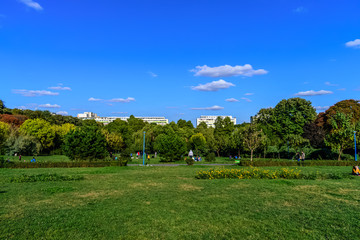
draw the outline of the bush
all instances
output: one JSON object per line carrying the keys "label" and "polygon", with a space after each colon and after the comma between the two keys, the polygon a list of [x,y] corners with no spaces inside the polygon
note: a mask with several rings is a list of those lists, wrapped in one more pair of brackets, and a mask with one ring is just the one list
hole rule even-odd
{"label": "bush", "polygon": [[183,155],[185,154],[187,149],[186,147],[186,143],[184,139],[175,134],[171,134],[167,135],[165,134],[161,134],[156,138],[155,143],[155,149],[158,151],[161,161],[165,162],[169,162],[179,160],[181,160]]}
{"label": "bush", "polygon": [[216,159],[215,153],[213,152],[212,152],[208,153],[208,154],[205,158],[206,161],[209,162],[214,162]]}
{"label": "bush", "polygon": [[195,161],[194,160],[192,157],[185,157],[185,163],[186,161],[187,165],[191,165],[190,166],[194,164]]}
{"label": "bush", "polygon": [[225,178],[234,179],[304,179],[308,180],[323,179],[333,179],[354,178],[354,176],[347,174],[343,174],[331,173],[327,174],[316,172],[306,173],[302,173],[301,170],[295,169],[290,169],[284,168],[280,170],[267,170],[255,168],[251,168],[249,169],[223,169],[217,170],[211,169],[207,171],[199,171],[195,176],[195,178],[200,179],[227,179]]}
{"label": "bush", "polygon": [[304,162],[300,162],[288,160],[275,160],[269,159],[271,160],[256,160],[252,162],[249,160],[241,160],[241,162],[237,165],[242,166],[252,166],[256,167],[273,166],[299,166],[297,165],[306,166],[352,166],[357,163],[354,161],[347,161],[327,160],[305,160]]}

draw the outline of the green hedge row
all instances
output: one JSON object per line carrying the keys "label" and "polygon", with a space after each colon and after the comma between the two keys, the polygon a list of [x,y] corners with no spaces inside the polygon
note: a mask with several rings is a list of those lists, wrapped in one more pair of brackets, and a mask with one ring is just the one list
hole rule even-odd
{"label": "green hedge row", "polygon": [[98,167],[119,166],[127,166],[127,160],[121,160],[119,161],[94,161],[88,162],[90,161],[84,162],[38,162],[34,163],[28,162],[22,163],[24,162],[14,162],[0,161],[0,168],[66,168],[87,167]]}
{"label": "green hedge row", "polygon": [[256,167],[273,166],[350,166],[359,165],[359,162],[355,161],[348,161],[328,160],[305,160],[304,162],[300,162],[291,160],[285,160],[281,161],[277,160],[260,160],[251,162],[250,160],[241,160],[239,165],[242,166],[252,166]]}

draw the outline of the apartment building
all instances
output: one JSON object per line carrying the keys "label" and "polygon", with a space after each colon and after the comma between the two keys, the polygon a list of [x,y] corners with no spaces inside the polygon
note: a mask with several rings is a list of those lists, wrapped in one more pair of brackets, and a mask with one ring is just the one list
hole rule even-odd
{"label": "apartment building", "polygon": [[205,122],[206,123],[208,127],[212,127],[215,128],[215,122],[218,117],[221,117],[223,119],[227,117],[229,117],[232,123],[233,122],[235,126],[236,124],[236,118],[231,116],[207,116],[204,115],[200,116],[200,118],[197,118],[196,125],[197,123],[197,127],[201,122]]}

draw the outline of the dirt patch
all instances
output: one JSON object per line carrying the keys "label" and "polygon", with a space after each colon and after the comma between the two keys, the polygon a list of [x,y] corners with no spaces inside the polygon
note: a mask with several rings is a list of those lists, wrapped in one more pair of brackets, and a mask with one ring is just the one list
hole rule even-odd
{"label": "dirt patch", "polygon": [[179,186],[181,190],[186,191],[200,191],[204,188],[196,186],[189,184],[183,184]]}

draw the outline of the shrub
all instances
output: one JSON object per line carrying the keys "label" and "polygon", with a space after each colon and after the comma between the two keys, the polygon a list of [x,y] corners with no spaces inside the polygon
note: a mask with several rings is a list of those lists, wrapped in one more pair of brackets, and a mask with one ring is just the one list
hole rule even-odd
{"label": "shrub", "polygon": [[190,166],[194,164],[195,161],[194,160],[192,157],[185,157],[185,163],[186,161],[187,165],[191,165]]}
{"label": "shrub", "polygon": [[187,149],[186,147],[186,143],[184,139],[175,134],[171,134],[167,135],[165,134],[161,134],[156,138],[155,143],[155,148],[158,152],[160,156],[161,161],[168,162],[174,161],[183,159],[182,158],[183,154],[185,154]]}
{"label": "shrub", "polygon": [[308,180],[323,179],[334,179],[353,178],[354,176],[347,174],[343,174],[331,173],[327,174],[316,172],[306,173],[302,173],[301,170],[295,169],[290,169],[284,168],[280,170],[267,170],[255,168],[248,169],[223,169],[217,170],[211,169],[207,171],[198,171],[194,178],[201,179],[227,179],[225,178],[234,179],[304,179]]}
{"label": "shrub", "polygon": [[215,153],[213,152],[212,152],[208,153],[208,154],[205,158],[206,161],[210,162],[214,162],[216,159]]}

